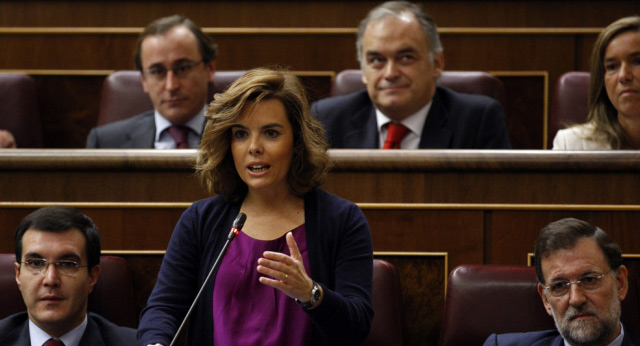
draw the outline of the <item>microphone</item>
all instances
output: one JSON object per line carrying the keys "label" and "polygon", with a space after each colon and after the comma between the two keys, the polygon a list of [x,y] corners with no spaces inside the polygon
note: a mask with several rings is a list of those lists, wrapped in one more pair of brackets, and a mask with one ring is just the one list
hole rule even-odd
{"label": "microphone", "polygon": [[204,290],[213,273],[219,266],[222,258],[226,252],[228,247],[230,243],[235,237],[242,229],[247,217],[245,213],[239,213],[235,220],[234,220],[226,241],[221,251],[199,290],[194,300],[182,322],[173,339],[170,346],[174,346],[175,343],[191,313]]}

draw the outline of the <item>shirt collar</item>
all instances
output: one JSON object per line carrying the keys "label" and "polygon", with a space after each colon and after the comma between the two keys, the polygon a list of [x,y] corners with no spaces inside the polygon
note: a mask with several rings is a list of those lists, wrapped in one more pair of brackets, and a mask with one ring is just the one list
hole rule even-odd
{"label": "shirt collar", "polygon": [[[195,116],[186,123],[184,125],[196,133],[200,136],[202,135],[202,132],[206,119],[204,116],[207,106],[205,105],[201,111]],[[169,121],[156,110],[154,110],[154,116],[156,128],[155,137],[155,141],[158,142],[162,133],[168,128],[173,125]]]}
{"label": "shirt collar", "polygon": [[[422,108],[415,113],[404,119],[400,123],[407,127],[411,132],[415,134],[419,137],[421,137],[425,122],[433,101],[433,99]],[[387,124],[392,121],[390,118],[383,114],[380,110],[376,108],[376,117],[377,123],[378,133],[382,133],[382,128]]]}
{"label": "shirt collar", "polygon": [[[80,341],[86,329],[88,322],[86,313],[85,317],[82,323],[78,326],[60,337],[59,339],[63,342],[65,346],[80,346]],[[31,345],[42,345],[48,340],[53,337],[47,333],[36,325],[30,318],[29,320],[29,329],[30,339]]]}

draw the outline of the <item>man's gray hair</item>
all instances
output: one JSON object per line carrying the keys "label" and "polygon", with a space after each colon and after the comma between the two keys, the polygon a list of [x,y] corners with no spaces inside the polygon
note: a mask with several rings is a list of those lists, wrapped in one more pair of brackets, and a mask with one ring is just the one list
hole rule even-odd
{"label": "man's gray hair", "polygon": [[405,1],[388,1],[372,9],[360,23],[358,30],[356,46],[358,56],[358,60],[362,65],[363,61],[363,34],[367,27],[371,22],[383,19],[390,16],[398,17],[407,12],[412,13],[421,25],[427,38],[429,51],[429,62],[433,63],[435,55],[443,51],[436,24],[433,19],[420,5]]}

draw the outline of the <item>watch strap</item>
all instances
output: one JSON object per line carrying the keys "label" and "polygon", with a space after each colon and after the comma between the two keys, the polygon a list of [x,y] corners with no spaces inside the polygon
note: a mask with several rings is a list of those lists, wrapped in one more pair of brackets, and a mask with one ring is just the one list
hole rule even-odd
{"label": "watch strap", "polygon": [[320,299],[320,287],[318,283],[312,280],[313,284],[313,285],[311,293],[311,298],[309,302],[305,303],[298,299],[295,299],[295,302],[299,305],[306,309],[309,309],[315,307]]}

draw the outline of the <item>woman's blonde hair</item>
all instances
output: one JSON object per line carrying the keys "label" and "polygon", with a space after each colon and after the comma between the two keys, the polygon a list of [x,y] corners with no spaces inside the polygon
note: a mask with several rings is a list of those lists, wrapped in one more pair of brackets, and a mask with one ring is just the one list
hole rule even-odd
{"label": "woman's blonde hair", "polygon": [[328,147],[322,125],[312,117],[304,88],[298,78],[290,72],[280,69],[258,68],[249,71],[233,83],[226,92],[215,95],[205,115],[208,121],[203,134],[197,157],[196,169],[199,179],[211,193],[220,194],[227,202],[240,202],[247,194],[247,187],[237,173],[230,148],[231,142],[231,129],[238,121],[243,109],[266,99],[278,99],[283,105],[293,133],[293,141],[292,156],[287,179],[291,192],[297,196],[301,196],[323,183],[326,177],[329,166]]}
{"label": "woman's blonde hair", "polygon": [[605,87],[604,78],[605,73],[604,60],[606,49],[610,42],[617,36],[625,32],[632,31],[640,33],[640,16],[632,16],[622,18],[612,23],[601,32],[595,44],[591,55],[589,101],[589,112],[587,121],[595,126],[593,136],[603,137],[610,144],[612,149],[619,149],[627,145],[626,136],[618,120],[618,112],[609,98]]}

